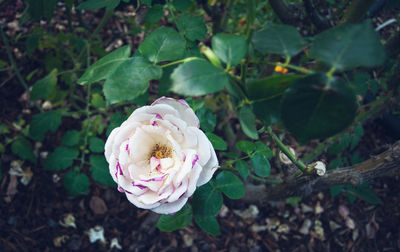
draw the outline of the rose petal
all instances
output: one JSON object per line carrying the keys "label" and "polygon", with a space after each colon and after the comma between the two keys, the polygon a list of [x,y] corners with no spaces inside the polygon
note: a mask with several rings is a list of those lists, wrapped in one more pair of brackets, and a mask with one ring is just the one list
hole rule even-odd
{"label": "rose petal", "polygon": [[161,205],[160,201],[153,204],[145,204],[138,200],[138,196],[137,196],[133,194],[126,194],[127,199],[133,204],[138,207],[144,209],[150,209],[155,208]]}
{"label": "rose petal", "polygon": [[172,98],[162,97],[152,103],[152,107],[158,104],[166,104],[176,109],[178,112],[180,116],[189,126],[193,126],[199,128],[199,120],[192,109],[188,106],[186,102],[180,102]]}
{"label": "rose petal", "polygon": [[170,203],[164,203],[159,205],[158,207],[152,208],[152,211],[159,214],[169,214],[177,212],[185,205],[188,199],[189,198],[183,197],[178,200]]}
{"label": "rose petal", "polygon": [[199,157],[199,161],[198,161],[201,166],[204,166],[209,160],[211,156],[211,150],[213,149],[211,145],[211,149],[210,147],[210,142],[206,136],[201,130],[198,129],[194,132],[196,132],[197,138],[198,140],[197,153]]}
{"label": "rose petal", "polygon": [[197,182],[197,185],[198,187],[207,183],[212,177],[215,172],[219,166],[217,157],[215,152],[210,142],[211,157],[209,161],[208,161],[206,165],[204,165],[201,173]]}
{"label": "rose petal", "polygon": [[118,127],[112,130],[105,144],[105,155],[107,162],[109,162],[110,156],[112,153],[112,148],[114,140],[114,139],[116,135],[119,131],[120,128]]}

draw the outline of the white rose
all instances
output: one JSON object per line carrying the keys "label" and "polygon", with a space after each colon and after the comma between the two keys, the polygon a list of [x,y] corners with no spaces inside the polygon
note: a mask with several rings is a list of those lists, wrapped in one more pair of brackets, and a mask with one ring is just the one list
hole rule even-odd
{"label": "white rose", "polygon": [[176,100],[171,98],[161,97],[150,106],[146,106],[136,109],[122,125],[114,129],[108,137],[105,147],[105,156],[108,163],[110,172],[114,180],[118,185],[118,190],[125,193],[129,201],[139,208],[148,209],[160,214],[170,214],[179,211],[185,204],[196,188],[208,182],[218,167],[218,161],[212,145],[206,136],[199,128],[199,121],[194,112],[184,100]]}

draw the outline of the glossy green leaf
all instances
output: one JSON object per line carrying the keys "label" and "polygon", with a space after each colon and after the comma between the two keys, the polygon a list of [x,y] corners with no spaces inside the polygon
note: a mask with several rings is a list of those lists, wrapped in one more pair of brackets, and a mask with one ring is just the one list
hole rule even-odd
{"label": "glossy green leaf", "polygon": [[80,139],[80,132],[76,130],[71,130],[66,132],[62,139],[62,143],[67,146],[74,146],[78,144]]}
{"label": "glossy green leaf", "polygon": [[195,192],[193,197],[192,202],[193,209],[195,216],[212,216],[217,214],[222,207],[223,199],[221,192],[217,191],[212,185],[211,187],[210,182],[198,188]]}
{"label": "glossy green leaf", "polygon": [[210,234],[216,236],[216,235],[220,235],[221,233],[219,224],[215,216],[195,216],[195,221],[198,226],[205,231]]}
{"label": "glossy green leaf", "polygon": [[58,128],[61,123],[62,114],[62,110],[52,110],[54,111],[49,111],[38,114],[33,115],[33,118],[30,125],[29,134],[33,139],[37,141],[41,141],[43,140],[45,135],[49,130],[53,132],[55,132]]}
{"label": "glossy green leaf", "polygon": [[257,141],[256,143],[255,141],[256,149],[256,153],[259,153],[263,155],[264,157],[268,159],[273,157],[274,156],[272,150],[267,146],[263,143],[259,141]]}
{"label": "glossy green leaf", "polygon": [[280,100],[285,90],[296,80],[304,76],[301,75],[289,74],[287,75],[280,75],[272,76],[265,78],[249,82],[247,91],[249,99],[252,101],[253,110],[257,117],[270,124],[280,121]]}
{"label": "glossy green leaf", "polygon": [[96,152],[99,153],[104,152],[104,148],[105,144],[104,140],[101,139],[97,137],[90,137],[89,140],[89,148],[92,152]]}
{"label": "glossy green leaf", "polygon": [[57,82],[57,73],[58,73],[57,69],[53,69],[49,74],[42,79],[39,80],[35,82],[30,93],[30,100],[46,99],[50,98],[51,94],[56,90]]}
{"label": "glossy green leaf", "polygon": [[245,154],[250,154],[252,152],[256,149],[256,145],[252,142],[247,140],[241,140],[236,143],[236,148],[240,151],[247,153]]}
{"label": "glossy green leaf", "polygon": [[182,37],[177,31],[172,28],[166,27],[160,27],[148,35],[139,47],[139,51],[143,56],[147,58],[152,62],[156,63],[164,61],[170,61],[178,59],[183,56],[186,45],[185,41]]}
{"label": "glossy green leaf", "polygon": [[215,150],[219,150],[223,151],[227,149],[227,145],[225,141],[220,137],[210,132],[206,132],[206,135],[212,144]]}
{"label": "glossy green leaf", "polygon": [[156,23],[161,20],[161,19],[164,15],[164,13],[163,6],[158,4],[157,4],[148,9],[145,19],[146,22],[152,23]]}
{"label": "glossy green leaf", "polygon": [[184,11],[191,7],[193,4],[193,2],[192,1],[184,0],[174,0],[172,1],[173,5],[177,11]]}
{"label": "glossy green leaf", "polygon": [[129,58],[131,50],[129,46],[124,46],[118,49],[117,49],[103,57],[90,66],[76,83],[80,84],[89,84],[108,78],[115,70],[118,66]]}
{"label": "glossy green leaf", "polygon": [[208,132],[213,132],[215,128],[216,124],[216,115],[212,113],[212,111],[208,108],[202,107],[204,108],[201,108],[196,111],[196,115],[198,116],[200,122],[200,126],[203,131]]}
{"label": "glossy green leaf", "polygon": [[228,79],[226,75],[222,70],[217,68],[208,62],[204,60],[192,60],[181,65],[174,70],[171,76],[172,82],[171,91],[175,92],[175,93],[187,96],[199,96],[216,92],[221,90],[229,84]]}
{"label": "glossy green leaf", "polygon": [[296,136],[300,142],[305,142],[311,139],[318,138],[325,138],[334,135],[347,127],[354,119],[357,109],[356,97],[352,89],[344,82],[340,79],[333,79],[328,82],[327,77],[323,74],[314,74],[298,80],[294,82],[284,95],[282,101],[282,119],[286,128]]}
{"label": "glossy green leaf", "polygon": [[249,170],[248,163],[246,161],[242,160],[239,160],[237,161],[235,166],[238,171],[238,172],[240,175],[241,176],[245,179],[247,178],[249,174]]}
{"label": "glossy green leaf", "polygon": [[192,41],[198,40],[200,41],[204,39],[207,33],[207,29],[203,18],[199,16],[191,16],[190,14],[186,13],[181,16],[177,22],[177,26],[178,30],[184,34],[186,38]]}
{"label": "glossy green leaf", "polygon": [[310,55],[328,64],[336,69],[350,69],[361,66],[366,67],[370,67],[379,65],[383,63],[385,59],[385,53],[380,41],[379,35],[374,29],[369,20],[358,24],[346,24],[338,26],[318,34],[314,39],[309,51]]}
{"label": "glossy green leaf", "polygon": [[285,25],[277,24],[268,24],[265,29],[255,32],[252,38],[252,41],[254,45],[254,48],[262,53],[274,53],[279,54],[285,56],[294,56],[299,53],[306,44],[304,40],[300,34],[294,26]]}
{"label": "glossy green leaf", "polygon": [[116,184],[112,178],[111,176],[112,176],[109,171],[109,166],[104,156],[105,155],[90,155],[90,159],[89,161],[91,166],[90,167],[91,174],[93,179],[103,185],[108,186],[115,186]]}
{"label": "glossy green leaf", "polygon": [[63,183],[64,187],[71,196],[76,196],[81,194],[85,195],[89,193],[90,180],[89,179],[84,173],[78,173],[74,171],[70,171],[65,174],[65,175],[63,179]]}
{"label": "glossy green leaf", "polygon": [[104,84],[103,90],[106,98],[108,102],[112,104],[121,101],[128,100],[132,100],[144,93],[147,89],[149,85],[149,81],[155,79],[161,78],[162,70],[159,66],[150,64],[147,60],[141,57],[133,57],[125,61],[118,66],[113,73],[109,76]]}
{"label": "glossy green leaf", "polygon": [[218,57],[218,58],[229,66],[234,66],[238,64],[245,56],[247,52],[247,43],[245,37],[238,35],[220,33],[212,37],[212,48],[215,53]]}
{"label": "glossy green leaf", "polygon": [[11,145],[11,149],[12,153],[13,153],[23,159],[23,160],[27,160],[31,162],[32,163],[36,163],[36,157],[33,152],[33,150],[31,144],[27,139],[23,138],[18,138],[17,140],[13,141]]}
{"label": "glossy green leaf", "polygon": [[250,160],[253,170],[257,176],[262,177],[264,178],[269,176],[271,171],[271,167],[269,162],[268,159],[263,155],[258,153],[253,156],[252,156]]}
{"label": "glossy green leaf", "polygon": [[121,0],[86,0],[78,5],[77,8],[79,10],[97,10],[106,7],[107,10],[111,10],[115,8],[119,5],[120,1]]}
{"label": "glossy green leaf", "polygon": [[79,155],[79,151],[77,149],[65,147],[57,147],[53,152],[49,154],[44,164],[44,168],[47,170],[54,170],[58,171],[66,169],[69,167],[71,167],[74,161],[78,156]]}
{"label": "glossy green leaf", "polygon": [[227,171],[221,171],[216,177],[216,182],[215,184],[217,189],[221,190],[228,198],[233,199],[239,199],[243,196],[245,192],[245,188],[243,183],[236,175],[231,172]]}
{"label": "glossy green leaf", "polygon": [[190,204],[186,204],[181,210],[176,213],[172,215],[161,215],[157,223],[157,228],[164,232],[169,232],[181,229],[187,226],[192,220],[192,208]]}
{"label": "glossy green leaf", "polygon": [[240,124],[244,133],[249,137],[253,139],[258,139],[258,135],[256,127],[255,116],[250,105],[245,105],[240,108],[239,115],[238,114]]}

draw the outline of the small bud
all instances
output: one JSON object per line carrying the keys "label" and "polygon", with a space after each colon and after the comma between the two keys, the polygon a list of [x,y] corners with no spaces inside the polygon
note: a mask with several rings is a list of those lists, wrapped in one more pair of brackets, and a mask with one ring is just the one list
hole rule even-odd
{"label": "small bud", "polygon": [[[286,165],[288,165],[292,164],[292,162],[281,150],[279,153],[279,158],[282,163]],[[294,149],[290,147],[288,147],[291,153],[295,156],[296,156],[296,153]]]}
{"label": "small bud", "polygon": [[284,67],[277,65],[279,66],[276,66],[274,70],[276,70],[274,71],[279,73],[282,72],[283,68]]}
{"label": "small bud", "polygon": [[310,166],[315,172],[318,176],[322,176],[325,175],[326,171],[326,167],[325,163],[324,163],[321,161],[317,161],[313,163]]}

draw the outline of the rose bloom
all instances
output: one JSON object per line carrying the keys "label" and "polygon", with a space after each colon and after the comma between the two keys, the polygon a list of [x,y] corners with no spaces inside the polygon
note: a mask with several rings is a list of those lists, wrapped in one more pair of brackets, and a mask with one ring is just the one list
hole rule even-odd
{"label": "rose bloom", "polygon": [[218,161],[212,145],[206,136],[199,128],[199,121],[194,112],[184,100],[176,100],[172,98],[160,97],[153,104],[136,109],[122,125],[114,129],[109,136],[105,145],[105,156],[108,163],[110,172],[114,180],[118,185],[118,190],[125,193],[129,201],[139,208],[148,209],[160,214],[171,214],[180,210],[194,192],[196,188],[208,182],[218,167]]}

